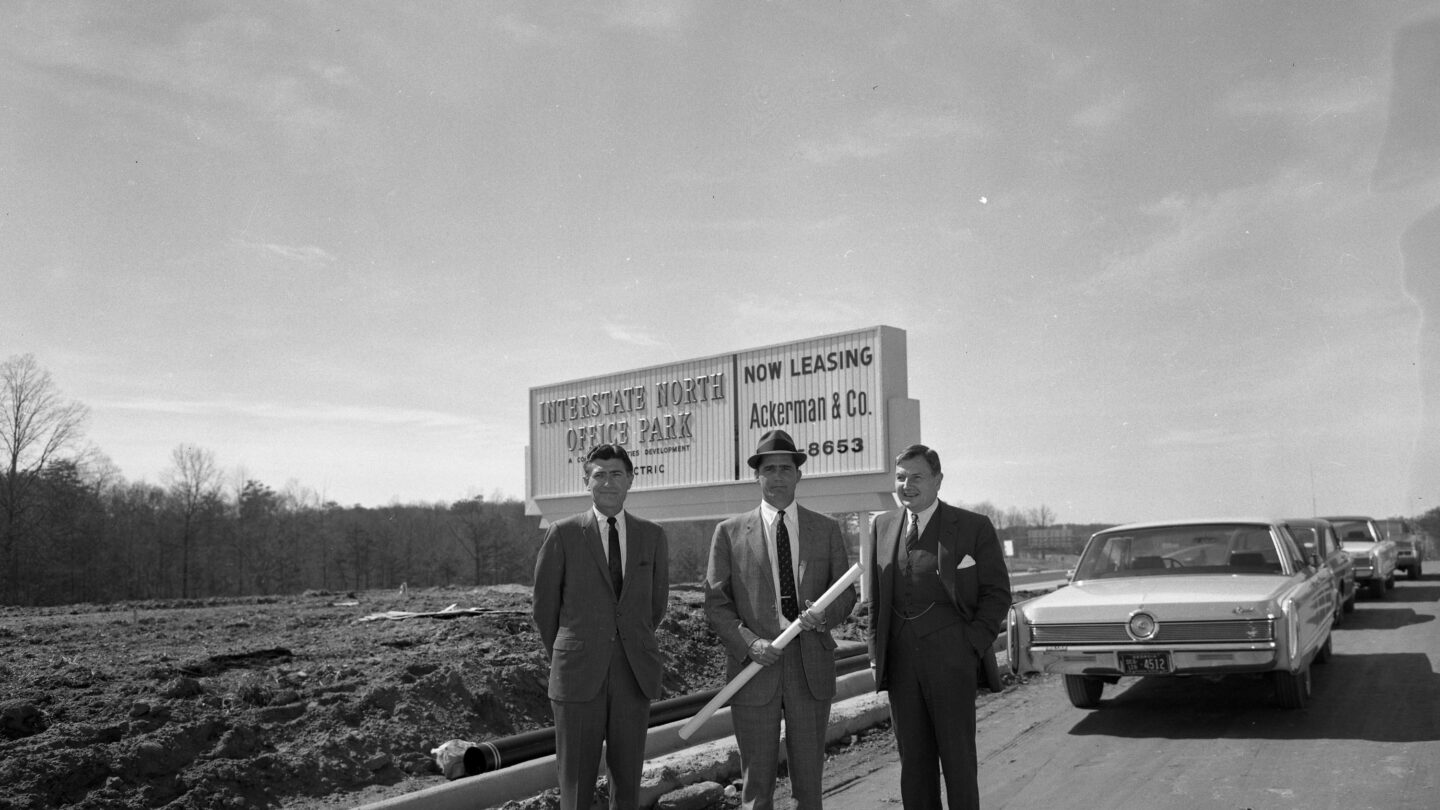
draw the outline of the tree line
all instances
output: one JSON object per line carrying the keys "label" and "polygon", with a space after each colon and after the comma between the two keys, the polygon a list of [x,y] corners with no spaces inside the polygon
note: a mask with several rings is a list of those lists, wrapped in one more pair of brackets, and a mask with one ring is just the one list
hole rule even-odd
{"label": "tree line", "polygon": [[161,482],[127,481],[101,451],[83,442],[87,407],[62,397],[48,372],[29,354],[0,362],[0,448],[4,453],[0,477],[0,604],[35,605],[155,599],[188,599],[325,590],[346,591],[401,586],[480,585],[531,581],[540,519],[524,515],[524,504],[514,499],[474,497],[450,503],[347,507],[321,499],[315,492],[293,482],[279,491],[238,471],[226,473],[209,450],[188,443],[176,447]]}
{"label": "tree line", "polygon": [[[539,518],[525,515],[523,502],[502,496],[474,497],[449,503],[341,506],[294,482],[278,490],[239,471],[224,471],[211,451],[189,443],[176,446],[160,483],[126,480],[102,452],[83,441],[88,408],[61,396],[49,373],[29,354],[0,362],[0,566],[0,604],[39,605],[157,599],[185,599],[385,588],[531,583],[541,530]],[[702,581],[714,519],[668,522],[673,583]],[[1056,516],[1049,508],[1005,509],[981,502],[967,506],[992,518],[1003,538],[1023,537],[1026,528],[1052,526]],[[837,514],[852,550],[868,528],[868,513]],[[1433,536],[1440,536],[1440,508],[1413,520]]]}

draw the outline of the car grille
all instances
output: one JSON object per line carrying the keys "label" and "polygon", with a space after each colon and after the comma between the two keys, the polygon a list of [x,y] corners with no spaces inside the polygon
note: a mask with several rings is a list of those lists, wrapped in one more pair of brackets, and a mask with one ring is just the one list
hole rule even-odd
{"label": "car grille", "polygon": [[1258,642],[1268,642],[1274,639],[1273,623],[1267,619],[1231,621],[1160,622],[1156,636],[1144,642],[1136,642],[1129,636],[1123,623],[1041,624],[1031,626],[1031,643],[1038,645],[1124,644],[1146,643],[1151,644]]}

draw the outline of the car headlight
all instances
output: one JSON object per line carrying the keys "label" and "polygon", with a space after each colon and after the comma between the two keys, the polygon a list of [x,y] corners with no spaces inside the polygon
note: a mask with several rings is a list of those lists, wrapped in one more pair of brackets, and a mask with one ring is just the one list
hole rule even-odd
{"label": "car headlight", "polygon": [[1158,623],[1152,615],[1145,612],[1137,612],[1132,614],[1127,624],[1127,631],[1133,640],[1144,641],[1153,638],[1158,630]]}

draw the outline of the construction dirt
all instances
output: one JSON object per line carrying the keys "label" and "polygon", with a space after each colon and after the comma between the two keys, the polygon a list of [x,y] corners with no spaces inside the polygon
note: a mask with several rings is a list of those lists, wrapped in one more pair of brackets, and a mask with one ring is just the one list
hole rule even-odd
{"label": "construction dirt", "polygon": [[[485,741],[550,725],[546,663],[530,618],[530,590],[522,585],[481,588],[342,593],[34,608],[0,608],[0,810],[70,807],[98,810],[349,807],[445,783],[430,751],[449,739]],[[699,589],[677,585],[659,635],[669,663],[665,698],[716,688],[724,684],[721,647],[706,625]],[[837,633],[842,639],[863,640],[865,630],[854,618]],[[433,614],[453,606],[450,616],[374,617],[393,612]],[[523,805],[547,807],[548,796]]]}

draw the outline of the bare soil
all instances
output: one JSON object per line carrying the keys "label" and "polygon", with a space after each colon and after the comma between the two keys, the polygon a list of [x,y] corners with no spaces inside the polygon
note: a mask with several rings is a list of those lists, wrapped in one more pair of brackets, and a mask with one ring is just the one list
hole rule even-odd
{"label": "bare soil", "polygon": [[[0,810],[70,807],[98,810],[349,807],[445,782],[430,751],[449,739],[484,741],[550,725],[546,663],[530,618],[531,592],[524,585],[485,588],[345,593],[314,592],[292,596],[0,609]],[[659,637],[669,662],[665,698],[723,686],[721,647],[705,623],[699,589],[677,585]],[[482,615],[361,621],[387,611],[435,612],[452,605],[477,610]],[[854,619],[838,635],[863,640],[863,630]]]}

